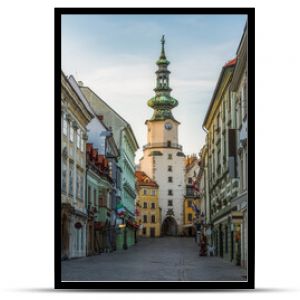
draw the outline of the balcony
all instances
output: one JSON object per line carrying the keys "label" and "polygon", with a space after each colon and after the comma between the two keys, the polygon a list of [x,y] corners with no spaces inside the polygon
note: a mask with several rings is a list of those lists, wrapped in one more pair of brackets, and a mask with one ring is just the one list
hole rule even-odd
{"label": "balcony", "polygon": [[145,144],[147,145],[143,146],[143,150],[147,149],[156,148],[173,148],[178,149],[182,151],[182,146],[178,144],[174,143],[167,142],[163,143],[153,143]]}

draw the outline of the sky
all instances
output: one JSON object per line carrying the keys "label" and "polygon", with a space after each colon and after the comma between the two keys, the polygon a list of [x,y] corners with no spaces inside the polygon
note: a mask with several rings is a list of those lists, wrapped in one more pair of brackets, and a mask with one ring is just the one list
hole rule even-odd
{"label": "sky", "polygon": [[154,94],[157,67],[155,63],[160,54],[161,45],[160,40],[163,33],[165,36],[165,53],[169,61],[170,79],[171,95],[179,101],[179,105],[173,109],[173,116],[180,122],[179,131],[179,142],[183,147],[183,152],[187,155],[194,153],[198,154],[205,141],[205,134],[202,125],[220,73],[224,64],[235,57],[246,21],[246,15],[63,15],[62,20],[62,70],[67,75],[72,75],[94,91],[129,123],[132,127],[140,148],[136,153],[136,164],[142,155],[142,146],[147,143],[147,133],[145,121],[152,117],[153,111],[146,103]]}

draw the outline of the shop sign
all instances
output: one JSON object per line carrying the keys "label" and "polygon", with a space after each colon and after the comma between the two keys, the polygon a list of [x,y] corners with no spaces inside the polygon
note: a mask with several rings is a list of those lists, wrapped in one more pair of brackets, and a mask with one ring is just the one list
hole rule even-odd
{"label": "shop sign", "polygon": [[238,224],[242,223],[243,218],[243,214],[240,212],[232,212],[231,215],[231,222],[234,224]]}

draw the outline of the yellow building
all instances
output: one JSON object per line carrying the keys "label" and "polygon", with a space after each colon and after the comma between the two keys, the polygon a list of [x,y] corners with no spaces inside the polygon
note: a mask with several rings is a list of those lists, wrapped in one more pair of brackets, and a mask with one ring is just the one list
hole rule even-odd
{"label": "yellow building", "polygon": [[191,236],[195,234],[195,225],[194,225],[199,217],[200,209],[200,200],[199,191],[198,187],[196,183],[196,179],[200,169],[199,165],[199,161],[195,155],[191,155],[186,157],[185,162],[185,186],[186,188],[184,196],[183,209],[184,222],[183,229],[183,234],[187,236]]}
{"label": "yellow building", "polygon": [[161,230],[160,226],[161,222],[161,214],[158,199],[159,187],[155,181],[154,181],[143,172],[141,171],[136,171],[136,176],[137,194],[138,192],[137,201],[137,221],[140,225],[139,232],[139,236],[150,237],[159,237],[161,234]]}

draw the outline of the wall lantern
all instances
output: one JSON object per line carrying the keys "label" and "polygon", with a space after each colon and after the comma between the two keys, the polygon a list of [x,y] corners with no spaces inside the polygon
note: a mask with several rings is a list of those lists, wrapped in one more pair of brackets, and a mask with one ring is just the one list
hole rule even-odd
{"label": "wall lantern", "polygon": [[82,224],[80,222],[76,222],[78,223],[75,223],[75,228],[78,229],[82,228]]}

